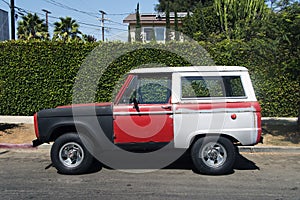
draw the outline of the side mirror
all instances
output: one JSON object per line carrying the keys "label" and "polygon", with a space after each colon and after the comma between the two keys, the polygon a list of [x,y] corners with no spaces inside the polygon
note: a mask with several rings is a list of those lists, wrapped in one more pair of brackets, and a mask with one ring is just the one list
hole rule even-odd
{"label": "side mirror", "polygon": [[138,106],[139,103],[135,97],[133,100],[134,109],[135,108],[137,112],[140,112],[139,105]]}

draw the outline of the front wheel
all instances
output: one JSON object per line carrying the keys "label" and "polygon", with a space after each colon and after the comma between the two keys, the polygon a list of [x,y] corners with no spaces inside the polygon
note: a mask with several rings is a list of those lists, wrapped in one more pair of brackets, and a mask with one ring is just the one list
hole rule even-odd
{"label": "front wheel", "polygon": [[208,136],[210,137],[199,138],[194,144],[191,149],[191,155],[193,163],[197,171],[203,174],[216,175],[226,174],[232,171],[236,156],[236,150],[233,144],[229,139],[222,137],[212,136]]}
{"label": "front wheel", "polygon": [[90,168],[93,162],[93,157],[84,146],[79,137],[78,134],[73,133],[69,133],[61,136],[56,140],[51,149],[51,158],[53,165],[58,171],[59,173],[66,174],[81,174],[87,172]]}

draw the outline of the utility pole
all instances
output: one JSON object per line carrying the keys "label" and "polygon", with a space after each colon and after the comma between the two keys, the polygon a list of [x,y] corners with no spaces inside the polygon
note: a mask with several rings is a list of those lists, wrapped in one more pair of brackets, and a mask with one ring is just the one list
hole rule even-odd
{"label": "utility pole", "polygon": [[11,17],[11,39],[14,40],[15,40],[15,9],[14,9],[15,7],[14,0],[12,0],[10,1]]}
{"label": "utility pole", "polygon": [[48,29],[48,14],[51,14],[51,12],[45,9],[42,9],[43,12],[45,12],[46,18],[46,25]]}
{"label": "utility pole", "polygon": [[104,22],[105,20],[104,15],[108,14],[106,13],[102,10],[98,11],[102,14],[102,18],[101,19],[102,23],[101,27],[102,25],[102,41],[106,40],[105,39],[104,34],[105,29],[104,28]]}

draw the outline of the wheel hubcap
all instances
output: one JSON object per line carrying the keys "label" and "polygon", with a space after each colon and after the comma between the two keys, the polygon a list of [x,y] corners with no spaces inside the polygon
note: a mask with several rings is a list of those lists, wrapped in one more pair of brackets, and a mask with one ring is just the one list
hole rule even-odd
{"label": "wheel hubcap", "polygon": [[82,163],[84,156],[84,152],[82,148],[79,144],[72,142],[68,143],[65,143],[67,144],[63,145],[59,152],[59,158],[63,165],[67,167],[72,168],[76,167]]}
{"label": "wheel hubcap", "polygon": [[220,144],[211,142],[203,146],[202,151],[200,157],[207,166],[215,168],[219,167],[222,165],[223,165],[227,158],[227,156],[226,149]]}

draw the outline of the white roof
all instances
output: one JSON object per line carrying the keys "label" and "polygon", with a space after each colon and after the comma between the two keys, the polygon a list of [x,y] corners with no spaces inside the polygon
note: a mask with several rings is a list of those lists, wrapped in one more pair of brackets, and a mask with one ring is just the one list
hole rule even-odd
{"label": "white roof", "polygon": [[165,73],[184,72],[233,72],[248,71],[247,68],[243,67],[235,66],[194,66],[190,67],[169,67],[149,68],[143,68],[135,69],[130,71],[131,74],[134,74],[139,73],[137,74],[144,73]]}

